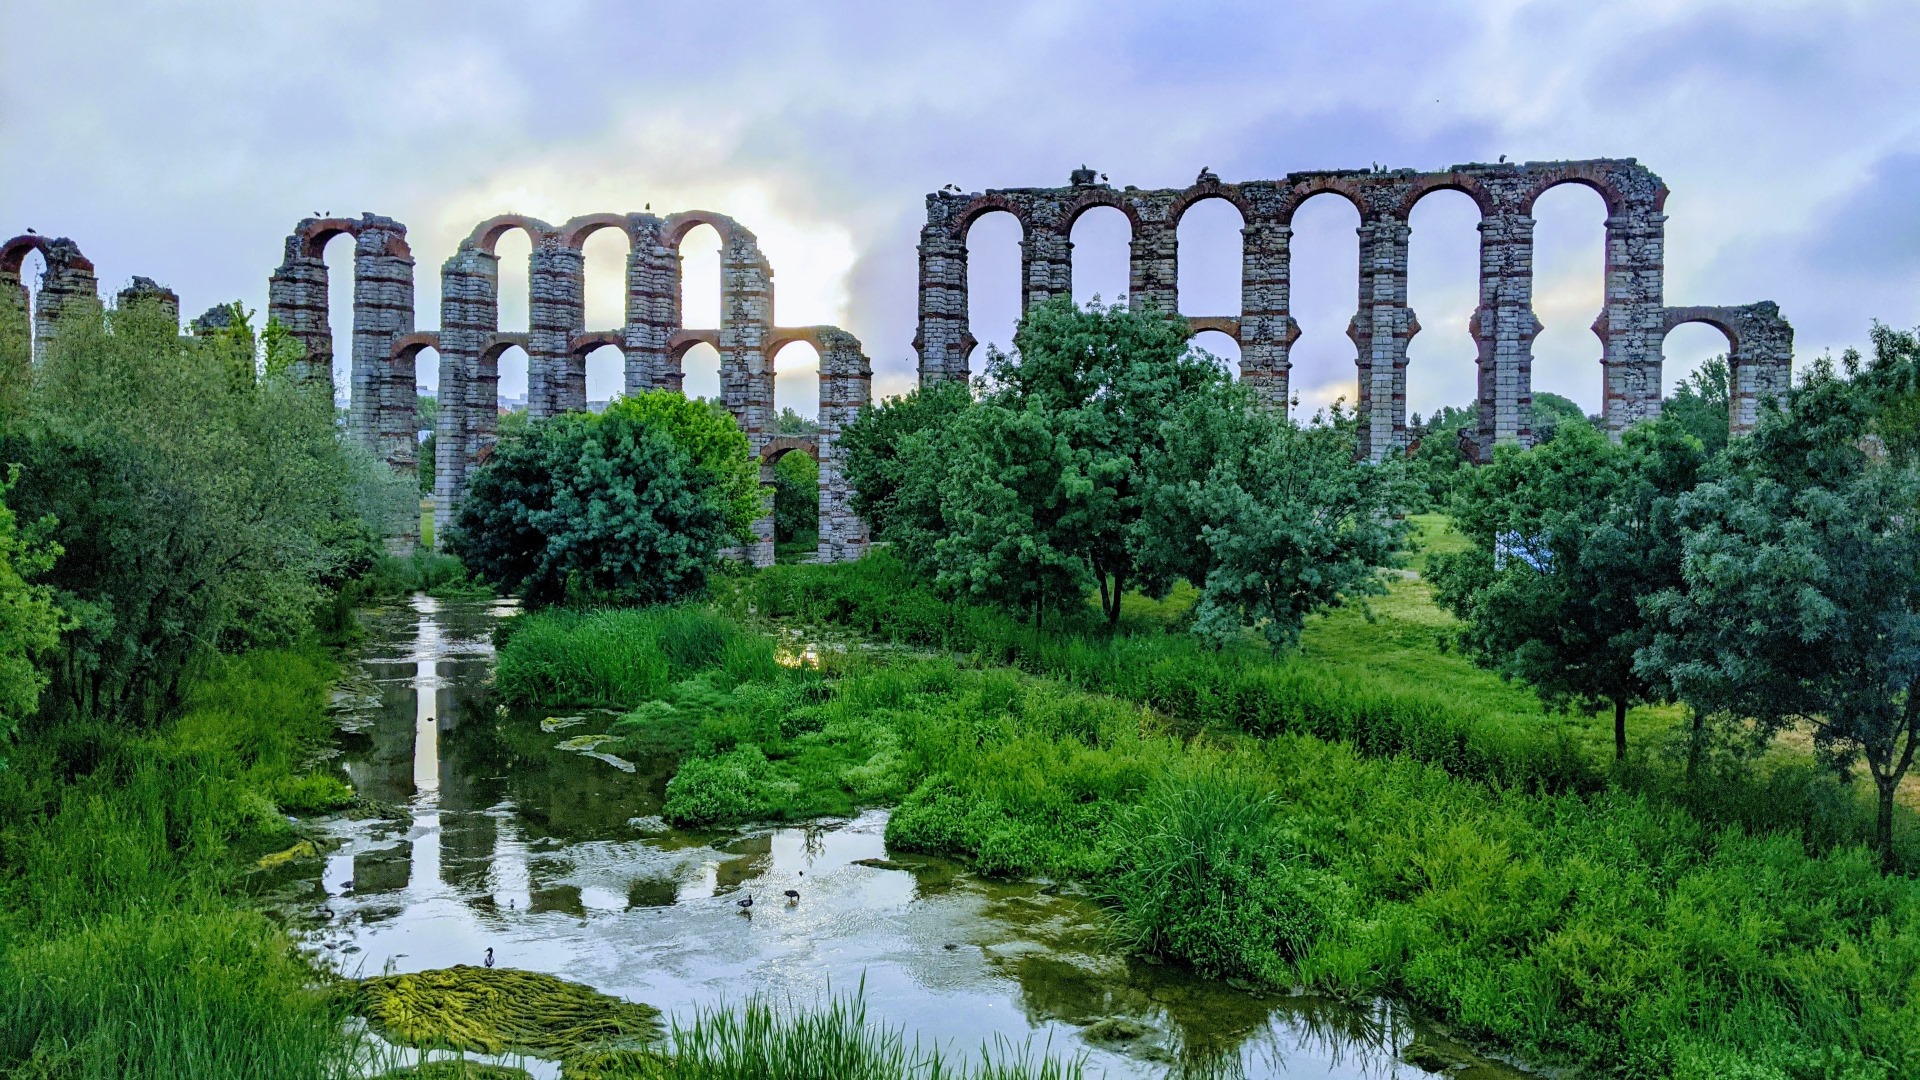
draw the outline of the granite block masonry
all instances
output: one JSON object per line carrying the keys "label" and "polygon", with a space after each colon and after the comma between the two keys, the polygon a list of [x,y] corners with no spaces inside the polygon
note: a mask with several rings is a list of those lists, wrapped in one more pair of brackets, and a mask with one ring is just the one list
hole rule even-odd
{"label": "granite block masonry", "polygon": [[1603,421],[1611,435],[1661,413],[1664,334],[1683,322],[1706,322],[1725,333],[1735,382],[1729,427],[1737,435],[1753,427],[1761,400],[1785,391],[1790,377],[1792,332],[1771,301],[1737,307],[1666,307],[1663,299],[1665,184],[1633,159],[1457,165],[1438,172],[1375,169],[1296,172],[1279,179],[1227,183],[1205,168],[1186,189],[1112,188],[1093,169],[1076,169],[1065,187],[1009,188],[967,193],[951,188],[928,195],[919,248],[919,328],[915,340],[921,384],[967,379],[976,341],[968,331],[967,231],[983,215],[1005,211],[1021,223],[1022,307],[1072,292],[1071,229],[1082,212],[1105,205],[1123,212],[1131,225],[1130,303],[1179,314],[1177,229],[1183,212],[1200,201],[1219,198],[1236,206],[1243,220],[1242,295],[1239,313],[1186,313],[1190,330],[1227,332],[1241,348],[1241,378],[1272,408],[1287,407],[1291,347],[1300,334],[1289,305],[1291,221],[1300,204],[1320,194],[1348,199],[1360,213],[1358,305],[1347,332],[1354,345],[1361,454],[1376,461],[1409,443],[1405,404],[1408,343],[1421,327],[1407,300],[1407,261],[1412,207],[1435,190],[1459,190],[1473,199],[1481,213],[1480,300],[1468,326],[1478,345],[1478,423],[1472,450],[1484,461],[1498,442],[1532,444],[1532,341],[1541,328],[1532,308],[1532,207],[1542,192],[1565,183],[1597,190],[1607,205],[1604,308],[1593,326],[1602,343]]}

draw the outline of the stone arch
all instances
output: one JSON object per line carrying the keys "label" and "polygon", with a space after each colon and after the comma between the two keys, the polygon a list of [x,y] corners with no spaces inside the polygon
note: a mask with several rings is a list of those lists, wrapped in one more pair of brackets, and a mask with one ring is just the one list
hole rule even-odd
{"label": "stone arch", "polygon": [[769,467],[774,465],[783,457],[792,452],[803,452],[818,462],[822,459],[817,439],[810,436],[773,436],[766,441],[759,454],[759,461],[762,466]]}
{"label": "stone arch", "polygon": [[1698,324],[1710,326],[1722,333],[1727,340],[1729,357],[1737,355],[1741,348],[1740,333],[1736,322],[1724,308],[1706,306],[1668,307],[1663,310],[1661,332],[1662,338],[1681,325]]}
{"label": "stone arch", "polygon": [[620,330],[585,331],[572,337],[568,344],[569,355],[583,359],[588,353],[605,346],[623,347],[626,335]]}
{"label": "stone arch", "polygon": [[392,353],[393,358],[400,359],[415,357],[422,351],[429,348],[440,351],[440,334],[436,331],[420,331],[397,338],[393,344]]}
{"label": "stone arch", "polygon": [[485,337],[479,355],[484,359],[497,362],[501,355],[509,348],[517,347],[526,352],[529,344],[529,335],[524,332],[495,332]]}
{"label": "stone arch", "polygon": [[325,248],[332,239],[342,234],[358,238],[361,228],[361,222],[350,218],[329,217],[304,219],[299,225],[296,232],[302,254],[311,258],[323,258]]}
{"label": "stone arch", "polygon": [[677,251],[688,232],[700,225],[706,225],[714,229],[721,238],[723,249],[734,240],[736,234],[745,232],[737,221],[725,215],[710,211],[694,210],[678,212],[670,215],[664,220],[661,230],[662,244],[668,248]]}
{"label": "stone arch", "polygon": [[[0,245],[0,274],[17,276],[21,271],[26,257],[29,253],[37,251],[49,264],[56,258],[49,238],[36,234],[21,234]],[[92,272],[94,268],[92,263],[79,253],[78,247],[73,247],[66,257],[66,264],[77,270]]]}
{"label": "stone arch", "polygon": [[1312,174],[1295,183],[1280,208],[1279,218],[1282,224],[1290,224],[1301,207],[1314,198],[1326,195],[1337,195],[1346,199],[1363,223],[1373,215],[1360,177],[1338,174]]}
{"label": "stone arch", "polygon": [[1251,221],[1255,215],[1255,208],[1251,200],[1244,195],[1238,185],[1221,183],[1215,178],[1210,178],[1181,191],[1169,206],[1167,214],[1167,227],[1176,229],[1187,211],[1200,202],[1217,199],[1233,205],[1239,212],[1243,221]]}
{"label": "stone arch", "polygon": [[1128,220],[1130,233],[1137,236],[1141,231],[1143,223],[1139,210],[1132,200],[1124,199],[1121,194],[1107,187],[1098,186],[1076,189],[1075,197],[1063,209],[1056,227],[1062,235],[1070,235],[1075,223],[1083,214],[1097,207],[1110,207],[1121,211]]}
{"label": "stone arch", "polygon": [[1030,237],[1033,229],[1033,219],[1030,202],[995,193],[977,196],[953,217],[952,237],[964,243],[974,222],[989,213],[1004,212],[1012,215],[1020,224],[1023,239]]}
{"label": "stone arch", "polygon": [[1217,332],[1232,338],[1238,345],[1241,340],[1240,318],[1236,317],[1222,316],[1199,316],[1187,318],[1189,340],[1203,332]]}
{"label": "stone arch", "polygon": [[1587,187],[1600,195],[1610,216],[1617,216],[1638,208],[1658,214],[1662,210],[1669,191],[1664,183],[1649,170],[1628,159],[1624,161],[1586,161],[1557,163],[1547,166],[1527,166],[1525,170],[1537,176],[1522,198],[1523,212],[1531,216],[1534,202],[1547,191],[1566,184],[1575,184]]}
{"label": "stone arch", "polygon": [[1497,210],[1497,197],[1475,174],[1458,171],[1444,173],[1423,174],[1413,178],[1397,208],[1397,216],[1404,220],[1410,217],[1416,205],[1429,196],[1442,191],[1456,191],[1466,195],[1474,202],[1483,219]]}
{"label": "stone arch", "polygon": [[494,255],[496,244],[503,235],[515,229],[524,230],[528,235],[532,246],[537,250],[543,239],[555,234],[554,228],[542,220],[528,216],[515,214],[504,214],[490,218],[476,226],[463,243],[488,255]]}
{"label": "stone arch", "polygon": [[608,213],[580,215],[571,219],[561,225],[558,230],[565,245],[572,250],[582,250],[587,239],[592,235],[604,229],[615,229],[628,238],[631,245],[633,238],[628,215]]}

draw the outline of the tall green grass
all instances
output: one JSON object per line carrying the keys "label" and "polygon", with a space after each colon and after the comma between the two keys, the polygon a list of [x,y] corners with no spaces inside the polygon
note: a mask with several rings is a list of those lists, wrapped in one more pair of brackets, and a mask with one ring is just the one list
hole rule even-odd
{"label": "tall green grass", "polygon": [[191,683],[184,715],[152,734],[133,734],[109,724],[77,724],[26,733],[0,783],[0,1074],[31,1078],[277,1078],[346,1076],[362,1051],[343,1026],[344,1008],[276,924],[236,900],[245,867],[261,853],[286,847],[297,839],[285,813],[330,805],[350,794],[338,780],[302,769],[307,749],[330,729],[324,710],[335,667],[320,653],[289,649],[217,662]]}
{"label": "tall green grass", "polygon": [[[622,699],[635,730],[675,729],[685,758],[668,791],[694,777],[699,821],[739,820],[862,802],[896,803],[887,832],[889,847],[954,855],[991,874],[1084,879],[1111,905],[1121,943],[1220,975],[1347,996],[1399,994],[1445,1017],[1464,1034],[1548,1062],[1576,1063],[1612,1076],[1888,1079],[1920,1073],[1920,882],[1881,875],[1863,845],[1838,844],[1815,856],[1794,836],[1720,827],[1672,801],[1616,786],[1562,788],[1450,773],[1441,755],[1367,754],[1355,742],[1191,724],[1060,679],[938,658],[826,653],[821,670],[770,665],[740,677],[684,668],[650,700]],[[580,637],[608,624],[581,620],[547,629]]]}
{"label": "tall green grass", "polygon": [[[1116,637],[1091,627],[1039,630],[994,608],[944,601],[895,558],[881,550],[855,563],[774,567],[761,571],[721,598],[729,611],[842,629],[867,638],[947,651],[1145,704],[1189,731],[1228,730],[1262,736],[1298,734],[1348,743],[1370,757],[1404,756],[1437,766],[1461,778],[1543,792],[1599,793],[1617,785],[1684,806],[1697,816],[1761,833],[1788,829],[1816,852],[1866,841],[1872,836],[1872,807],[1810,762],[1775,764],[1758,771],[1722,771],[1694,782],[1649,753],[1618,769],[1573,723],[1542,714],[1527,693],[1440,651],[1434,628],[1340,612],[1326,620],[1338,626],[1309,630],[1307,654],[1275,659],[1253,645],[1215,650],[1188,635],[1150,631]],[[1920,867],[1920,838],[1905,815],[1895,843],[1902,867]],[[1316,633],[1336,639],[1316,653]]]}
{"label": "tall green grass", "polygon": [[505,701],[564,707],[622,707],[655,698],[672,685],[697,672],[718,671],[733,683],[771,678],[778,666],[772,644],[762,636],[744,631],[738,623],[701,608],[679,606],[581,612],[553,610],[519,616],[503,626],[496,638],[499,645],[495,684]]}
{"label": "tall green grass", "polygon": [[686,1021],[676,1018],[669,1037],[658,1051],[613,1053],[574,1064],[579,1074],[602,1080],[960,1080],[1080,1080],[1082,1063],[1003,1044],[991,1049],[983,1047],[976,1062],[958,1058],[938,1047],[908,1043],[901,1029],[868,1021],[863,994],[846,996],[834,996],[824,1005],[806,1006],[755,995],[738,1006],[701,1007]]}

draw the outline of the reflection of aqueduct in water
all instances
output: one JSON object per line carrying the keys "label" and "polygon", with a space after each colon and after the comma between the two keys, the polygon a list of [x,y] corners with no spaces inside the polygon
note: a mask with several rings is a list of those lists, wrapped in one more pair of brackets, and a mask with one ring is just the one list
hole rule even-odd
{"label": "reflection of aqueduct in water", "polygon": [[1663,298],[1665,185],[1649,170],[1628,159],[1514,164],[1469,164],[1438,172],[1348,170],[1294,173],[1281,180],[1226,183],[1207,170],[1188,189],[1113,189],[1083,167],[1068,186],[929,194],[920,244],[919,371],[922,382],[967,378],[975,341],[968,331],[967,232],[986,213],[1009,212],[1022,226],[1022,307],[1072,292],[1071,229],[1081,213],[1099,206],[1124,212],[1131,225],[1129,300],[1177,312],[1178,226],[1183,212],[1204,199],[1228,200],[1242,214],[1242,301],[1237,315],[1201,313],[1189,319],[1195,333],[1216,329],[1234,338],[1241,348],[1241,378],[1270,403],[1284,407],[1288,397],[1289,349],[1300,332],[1289,311],[1291,221],[1306,200],[1322,194],[1349,199],[1360,214],[1359,302],[1348,332],[1355,344],[1363,451],[1376,459],[1407,441],[1405,405],[1407,344],[1420,327],[1407,303],[1409,215],[1420,198],[1442,189],[1465,192],[1480,209],[1480,301],[1469,327],[1479,346],[1479,451],[1483,457],[1496,441],[1531,442],[1532,340],[1541,328],[1532,310],[1532,206],[1545,190],[1566,183],[1587,185],[1607,204],[1605,307],[1593,327],[1603,343],[1606,427],[1611,433],[1659,414],[1662,397],[1662,343],[1668,331],[1688,321],[1713,325],[1727,335],[1734,388],[1730,425],[1736,433],[1752,427],[1760,400],[1785,390],[1790,372],[1792,333],[1772,302],[1736,307],[1666,307]]}
{"label": "reflection of aqueduct in water", "polygon": [[[444,526],[497,437],[499,357],[516,345],[528,354],[528,412],[536,417],[585,408],[585,356],[603,345],[622,349],[626,392],[681,388],[684,354],[703,341],[721,354],[721,400],[745,431],[767,479],[778,455],[807,451],[821,462],[821,559],[854,559],[867,547],[866,527],[852,512],[838,449],[838,435],[870,398],[870,365],[854,336],[834,327],[774,327],[771,269],[751,232],[721,214],[591,214],[557,225],[509,214],[480,223],[443,265],[440,331],[415,330],[412,257],[403,225],[386,217],[310,218],[298,224],[270,281],[269,312],[305,343],[307,376],[331,383],[333,354],[324,246],[340,234],[355,238],[349,432],[397,469],[411,474],[417,464],[415,366],[420,351],[433,347],[441,357],[436,469],[437,521]],[[1228,200],[1243,216],[1241,311],[1189,317],[1193,329],[1225,332],[1241,345],[1241,377],[1272,405],[1287,402],[1290,347],[1300,332],[1288,309],[1292,215],[1310,197],[1344,196],[1361,214],[1358,309],[1348,329],[1356,347],[1362,450],[1375,459],[1406,443],[1406,345],[1420,327],[1407,303],[1408,218],[1416,202],[1436,190],[1464,191],[1480,208],[1480,299],[1469,328],[1479,346],[1477,450],[1484,457],[1496,442],[1531,442],[1533,308],[1532,206],[1546,189],[1573,182],[1597,190],[1607,206],[1605,306],[1593,328],[1603,344],[1605,426],[1614,433],[1661,411],[1663,338],[1680,323],[1703,322],[1725,333],[1733,383],[1730,428],[1737,434],[1753,426],[1760,403],[1788,386],[1793,332],[1770,301],[1736,307],[1667,307],[1663,299],[1665,185],[1650,171],[1629,159],[1457,166],[1444,172],[1346,170],[1290,174],[1282,180],[1227,183],[1205,170],[1188,189],[1113,189],[1082,168],[1067,187],[931,193],[920,244],[919,373],[922,383],[967,379],[974,340],[968,331],[967,232],[986,213],[1009,212],[1022,225],[1022,306],[1072,293],[1071,230],[1080,213],[1105,205],[1126,214],[1132,229],[1129,291],[1133,300],[1177,312],[1178,225],[1184,211],[1206,198]],[[93,268],[71,241],[27,234],[0,245],[0,302],[25,302],[22,260],[36,250],[47,264],[34,304],[34,353],[40,357],[62,313],[99,300]],[[774,434],[773,360],[782,347],[804,340],[820,354],[819,435],[794,439]],[[615,229],[629,239],[624,326],[600,331],[585,327],[583,243],[598,229]],[[721,318],[717,329],[683,327],[679,242],[698,225],[710,225],[721,235]],[[530,236],[528,331],[500,330],[498,240],[514,228]],[[146,278],[136,278],[119,300],[156,299],[178,313],[178,299]],[[772,559],[771,516],[756,523],[755,562]]]}
{"label": "reflection of aqueduct in water", "polygon": [[[322,250],[333,236],[354,236],[354,291],[349,428],[399,471],[415,467],[415,366],[419,352],[432,347],[440,356],[436,470],[437,524],[444,526],[496,440],[499,357],[517,345],[528,355],[528,414],[536,418],[586,408],[586,354],[608,344],[623,351],[625,393],[681,388],[684,355],[703,342],[720,353],[721,401],[744,429],[770,483],[772,463],[787,452],[808,452],[820,462],[820,558],[829,562],[857,558],[867,547],[866,526],[853,514],[839,459],[838,434],[870,398],[870,364],[855,337],[835,327],[780,328],[773,325],[773,273],[752,232],[723,215],[694,212],[659,217],[648,213],[588,215],[558,225],[510,214],[482,221],[442,266],[441,329],[422,332],[414,328],[413,263],[402,224],[385,217],[306,218],[286,240],[284,260],[270,280],[269,311],[306,344],[309,377],[330,380],[334,350],[327,315],[328,278]],[[585,326],[583,244],[600,229],[616,229],[629,239],[624,327],[592,331]],[[812,345],[820,357],[818,435],[794,438],[775,436],[774,358],[781,349],[798,341]],[[712,226],[721,236],[721,317],[717,330],[683,327],[679,242],[698,225]],[[499,329],[499,239],[515,228],[529,235],[529,329],[522,334]],[[757,564],[773,561],[772,519],[759,520],[751,556]]]}

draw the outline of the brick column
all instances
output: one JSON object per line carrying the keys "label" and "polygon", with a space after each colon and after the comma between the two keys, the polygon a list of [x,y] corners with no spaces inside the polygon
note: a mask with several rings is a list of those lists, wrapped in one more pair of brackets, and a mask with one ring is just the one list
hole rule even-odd
{"label": "brick column", "polygon": [[1738,309],[1739,346],[1729,355],[1730,393],[1730,433],[1736,437],[1750,433],[1757,423],[1763,402],[1781,400],[1790,388],[1793,342],[1793,328],[1780,316],[1777,303],[1761,302]]}
{"label": "brick column", "polygon": [[1531,412],[1532,342],[1541,328],[1531,304],[1534,219],[1515,201],[1503,201],[1495,210],[1484,215],[1480,225],[1480,302],[1469,323],[1478,348],[1478,457],[1488,461],[1496,442],[1532,443]]}
{"label": "brick column", "polygon": [[535,419],[585,409],[584,360],[570,354],[569,345],[573,336],[584,329],[583,253],[569,247],[558,233],[548,233],[536,238],[530,258],[529,273],[530,295],[528,416]]}
{"label": "brick column", "polygon": [[1243,227],[1242,297],[1240,319],[1241,381],[1249,386],[1264,404],[1285,414],[1288,405],[1290,360],[1289,349],[1299,332],[1289,312],[1290,225],[1277,219],[1250,219]]}
{"label": "brick column", "polygon": [[483,454],[491,448],[497,428],[497,357],[482,358],[483,345],[498,327],[498,257],[465,244],[443,264],[439,342],[440,382],[436,443],[435,512],[437,540],[446,531],[467,492],[469,481]]}
{"label": "brick column", "polygon": [[1073,296],[1070,235],[1054,223],[1035,220],[1021,243],[1023,292],[1022,305],[1023,312],[1056,296]]}
{"label": "brick column", "polygon": [[308,253],[303,227],[286,239],[282,264],[270,275],[268,317],[284,325],[306,351],[297,368],[302,379],[324,383],[332,391],[333,342],[328,317],[328,271],[323,256]]}
{"label": "brick column", "polygon": [[[773,372],[765,348],[772,329],[773,294],[772,273],[751,232],[735,224],[723,236],[721,325],[718,332],[722,400],[748,438],[751,453],[757,458],[774,429]],[[762,517],[753,523],[755,539],[747,553],[754,566],[772,565],[774,558],[774,526],[770,493]]]}
{"label": "brick column", "polygon": [[1391,450],[1405,445],[1405,385],[1408,341],[1419,328],[1407,303],[1407,261],[1410,230],[1405,218],[1382,212],[1359,227],[1360,249],[1359,304],[1348,331],[1357,348],[1361,450],[1370,460],[1379,461]]}
{"label": "brick column", "polygon": [[820,516],[819,560],[825,562],[853,561],[866,553],[869,543],[868,525],[852,511],[853,488],[845,478],[839,436],[871,399],[871,366],[856,337],[835,327],[820,330],[820,401],[817,442],[819,452]]}
{"label": "brick column", "polygon": [[99,310],[101,303],[93,266],[70,239],[62,237],[48,241],[42,252],[46,265],[39,289],[35,295],[34,332],[34,355],[36,362],[44,360],[48,346],[57,334],[60,320],[69,313],[88,309]]}
{"label": "brick column", "polygon": [[942,381],[966,382],[969,377],[968,356],[976,343],[969,330],[968,253],[965,240],[953,237],[944,221],[923,226],[919,246],[919,324],[913,344],[918,356],[919,385],[929,386]]}
{"label": "brick column", "polygon": [[118,309],[125,310],[137,304],[148,304],[157,305],[177,327],[179,323],[179,299],[176,293],[147,277],[135,276],[130,285],[117,293],[116,302]]}
{"label": "brick column", "polygon": [[410,476],[417,469],[418,447],[414,426],[417,410],[414,362],[411,356],[397,359],[392,355],[395,342],[414,330],[413,260],[405,240],[405,227],[391,218],[365,215],[356,238],[352,360],[352,384],[348,431],[396,471]]}
{"label": "brick column", "polygon": [[[1136,308],[1150,303],[1163,313],[1180,313],[1178,290],[1178,248],[1177,225],[1165,219],[1166,205],[1160,205],[1157,219],[1148,219],[1145,214],[1134,230],[1130,245],[1129,303]],[[1209,311],[1194,314],[1214,314]]]}
{"label": "brick column", "polygon": [[665,246],[662,235],[662,219],[648,214],[629,216],[630,251],[627,268],[627,295],[624,355],[624,391],[630,395],[657,389],[679,389],[679,380],[670,374],[673,367],[668,354],[669,341],[678,322],[676,298],[679,266],[677,254]]}
{"label": "brick column", "polygon": [[1649,203],[1627,203],[1606,220],[1606,306],[1594,328],[1604,341],[1605,394],[1604,417],[1606,430],[1615,438],[1630,425],[1660,416],[1663,393],[1662,385],[1664,225],[1665,217]]}

